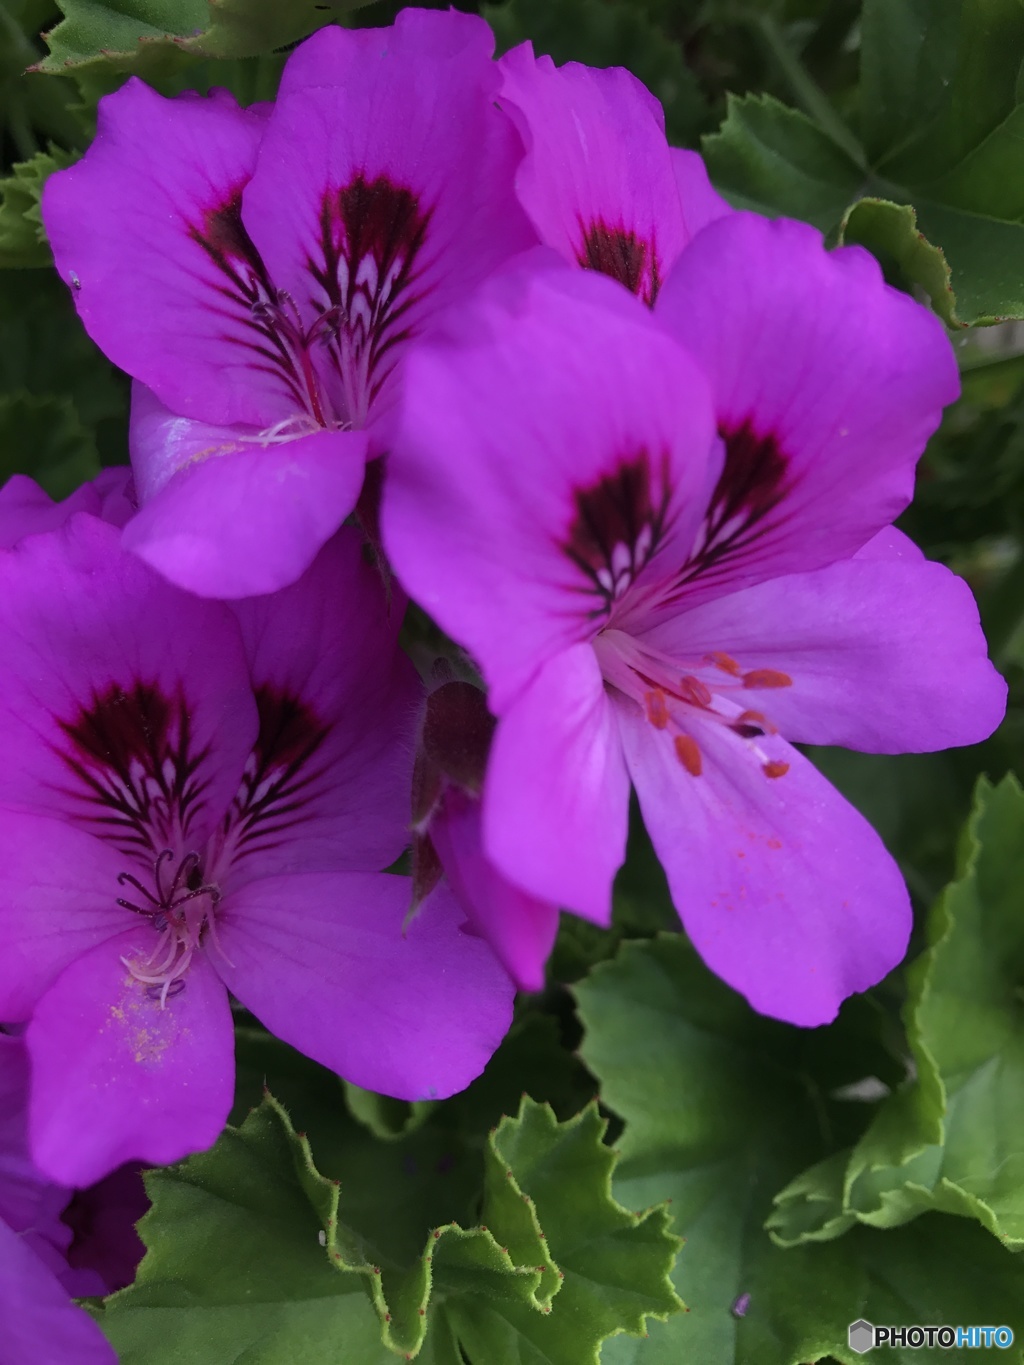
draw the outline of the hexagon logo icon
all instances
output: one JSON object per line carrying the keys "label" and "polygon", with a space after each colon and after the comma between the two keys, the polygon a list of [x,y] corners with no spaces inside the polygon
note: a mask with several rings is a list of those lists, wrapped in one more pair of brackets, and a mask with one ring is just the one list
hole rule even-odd
{"label": "hexagon logo icon", "polygon": [[859,1354],[863,1354],[872,1349],[874,1345],[874,1327],[865,1319],[860,1319],[848,1326],[848,1344],[850,1349]]}

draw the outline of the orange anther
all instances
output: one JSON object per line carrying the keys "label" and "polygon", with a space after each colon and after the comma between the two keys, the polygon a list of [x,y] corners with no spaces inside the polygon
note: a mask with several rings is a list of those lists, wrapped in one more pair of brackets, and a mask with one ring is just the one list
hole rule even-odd
{"label": "orange anther", "polygon": [[780,761],[774,760],[770,760],[763,765],[763,772],[770,778],[780,778],[787,774],[790,768],[790,764]]}
{"label": "orange anther", "polygon": [[655,689],[645,694],[645,699],[648,721],[657,729],[665,729],[669,721],[669,714],[666,697],[662,689]]}
{"label": "orange anther", "polygon": [[712,693],[702,681],[691,675],[686,675],[681,680],[679,686],[679,694],[683,700],[695,705],[706,708],[712,704],[713,698]]}
{"label": "orange anther", "polygon": [[737,677],[741,675],[742,670],[738,663],[727,654],[718,651],[714,651],[706,656],[714,665],[722,671],[732,676]]}
{"label": "orange anther", "polygon": [[747,688],[780,688],[792,686],[792,678],[783,672],[772,669],[755,669],[743,674],[743,686]]}
{"label": "orange anther", "polygon": [[692,776],[700,776],[702,772],[702,758],[700,750],[695,740],[690,735],[681,734],[674,736],[674,745],[677,758]]}
{"label": "orange anther", "polygon": [[777,734],[777,727],[761,712],[749,709],[742,711],[733,723],[737,727],[752,726],[756,727],[766,734]]}

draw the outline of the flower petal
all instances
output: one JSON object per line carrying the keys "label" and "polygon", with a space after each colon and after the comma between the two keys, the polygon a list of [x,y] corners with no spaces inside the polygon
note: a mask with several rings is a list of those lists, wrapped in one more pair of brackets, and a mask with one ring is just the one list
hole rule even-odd
{"label": "flower petal", "polygon": [[253,176],[243,195],[243,220],[278,287],[288,293],[305,325],[325,328],[314,360],[336,420],[360,426],[385,414],[393,398],[397,364],[408,339],[423,333],[442,309],[466,296],[504,260],[537,241],[513,195],[512,175],[523,148],[516,132],[493,103],[499,80],[489,56],[494,39],[484,21],[467,15],[406,10],[391,28],[374,30],[320,29],[289,61]]}
{"label": "flower petal", "polygon": [[685,238],[688,242],[707,224],[732,213],[733,209],[712,187],[702,158],[697,152],[670,146],[669,152],[683,213]]}
{"label": "flower petal", "polygon": [[994,731],[1005,711],[1006,685],[986,657],[986,644],[970,588],[943,566],[922,560],[863,557],[808,574],[785,576],[703,603],[646,634],[644,641],[680,660],[698,660],[718,652],[732,657],[744,674],[765,669],[788,676],[793,685],[768,691],[736,682],[736,700],[764,714],[790,741],[841,746],[875,752],[926,752],[981,741]]}
{"label": "flower petal", "polygon": [[873,829],[798,752],[776,736],[758,741],[765,759],[790,765],[783,777],[766,777],[759,755],[723,726],[702,723],[693,730],[704,759],[701,776],[693,776],[676,758],[671,741],[644,721],[638,708],[623,704],[618,710],[623,746],[648,832],[667,875],[673,899],[688,934],[709,968],[742,994],[760,1012],[798,1025],[815,1026],[833,1020],[843,999],[878,982],[905,954],[912,919],[909,898],[898,868]]}
{"label": "flower petal", "polygon": [[120,547],[119,530],[82,514],[53,534],[31,537],[0,558],[0,741],[7,760],[0,770],[0,804],[68,819],[150,865],[168,824],[180,820],[185,837],[199,848],[222,819],[236,790],[256,732],[256,714],[237,625],[228,608],[181,593]]}
{"label": "flower petal", "polygon": [[711,381],[717,421],[726,443],[725,464],[691,562],[677,582],[678,598],[716,595],[778,574],[807,571],[850,556],[903,509],[911,498],[915,464],[946,405],[958,395],[956,358],[940,323],[930,311],[885,284],[876,261],[857,246],[827,253],[817,232],[804,224],[736,212],[706,227],[681,257],[658,299],[657,318],[692,351]]}
{"label": "flower petal", "polygon": [[554,944],[559,922],[559,907],[528,894],[507,880],[487,857],[482,843],[482,818],[480,802],[454,788],[449,791],[440,810],[431,818],[429,834],[452,892],[473,927],[486,940],[521,990],[540,991],[545,983],[544,966]]}
{"label": "flower petal", "polygon": [[97,137],[81,161],[48,179],[43,198],[43,216],[61,277],[72,286],[74,300],[88,332],[111,360],[155,391],[176,412],[216,423],[247,423],[263,428],[293,414],[296,406],[266,353],[269,344],[252,312],[251,280],[265,274],[239,219],[240,193],[253,171],[265,119],[239,107],[225,90],[206,99],[190,94],[169,101],[133,77],[121,89],[100,101]]}
{"label": "flower petal", "polygon": [[233,1029],[227,993],[201,952],[194,956],[182,992],[168,997],[163,1008],[126,969],[121,959],[151,950],[152,930],[136,928],[85,953],[66,969],[37,1006],[26,1035],[32,1066],[30,1137],[34,1161],[49,1177],[70,1185],[90,1185],[130,1159],[164,1165],[213,1144],[226,1122],[234,1090]]}
{"label": "flower petal", "polygon": [[529,41],[508,52],[498,63],[502,73],[501,102],[523,135],[528,151],[516,174],[516,191],[542,241],[558,249],[568,261],[612,276],[647,303],[652,303],[668,270],[689,239],[660,105],[641,83],[623,68],[596,69],[573,62],[557,68],[548,56],[535,57]]}
{"label": "flower petal", "polygon": [[3,1324],[4,1350],[8,1360],[45,1365],[117,1365],[117,1357],[98,1326],[85,1311],[74,1304],[51,1271],[25,1241],[0,1220],[0,1320]]}
{"label": "flower petal", "polygon": [[614,720],[594,651],[587,645],[577,645],[549,662],[497,725],[484,790],[484,845],[487,854],[510,881],[537,897],[562,906],[603,926],[610,922],[612,881],[626,854],[629,784]]}
{"label": "flower petal", "polygon": [[60,1215],[70,1196],[70,1191],[45,1179],[31,1161],[28,1151],[27,1116],[29,1076],[29,1061],[23,1038],[0,1034],[0,1221],[19,1233],[30,1233],[43,1248],[44,1255],[58,1265],[71,1239],[71,1229],[61,1222]]}
{"label": "flower petal", "polygon": [[26,1021],[39,998],[73,960],[122,932],[131,921],[130,914],[115,903],[121,891],[116,878],[127,866],[125,857],[114,846],[64,821],[7,809],[0,811],[0,938],[5,946],[0,958],[0,1020]]}
{"label": "flower petal", "polygon": [[100,509],[100,499],[92,485],[87,483],[61,502],[54,502],[46,492],[28,476],[15,474],[0,489],[0,550],[11,548],[26,535],[37,534],[54,529],[62,525],[72,513],[80,511],[98,514]]}
{"label": "flower petal", "polygon": [[397,643],[406,600],[400,592],[387,594],[378,567],[367,560],[361,535],[353,528],[343,528],[325,547],[300,581],[277,593],[236,603],[234,609],[240,623],[261,721],[254,772],[245,779],[252,800],[242,815],[241,865],[231,875],[246,878],[290,871],[378,871],[393,862],[409,842],[409,795],[415,718],[422,690],[417,673]]}
{"label": "flower petal", "polygon": [[143,414],[132,422],[133,458],[144,506],[125,529],[124,544],[170,581],[201,596],[233,598],[272,592],[295,581],[355,506],[364,473],[366,438],[361,432],[320,431],[275,445],[240,441],[238,432],[188,421],[154,406],[155,400],[136,391],[133,407],[143,404]]}
{"label": "flower petal", "polygon": [[383,874],[340,873],[268,878],[250,883],[230,898],[218,923],[218,937],[229,964],[217,967],[232,992],[275,1034],[355,1084],[403,1099],[443,1098],[465,1087],[483,1068],[511,1023],[514,987],[483,941],[461,931],[462,913],[442,887],[427,899],[406,932],[402,927],[410,896],[409,879]]}
{"label": "flower petal", "polygon": [[396,435],[384,493],[382,524],[385,546],[404,585],[449,633],[476,655],[491,686],[490,706],[499,715],[542,663],[560,650],[596,634],[629,584],[691,544],[709,481],[712,430],[703,378],[682,351],[652,323],[649,312],[606,279],[588,272],[538,269],[506,273],[462,311],[461,344],[418,348],[407,366],[400,429]]}

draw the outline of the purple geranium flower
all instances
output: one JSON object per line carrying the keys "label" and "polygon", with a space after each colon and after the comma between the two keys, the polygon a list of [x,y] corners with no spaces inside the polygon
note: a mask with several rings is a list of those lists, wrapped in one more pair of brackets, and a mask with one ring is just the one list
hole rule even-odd
{"label": "purple geranium flower", "polygon": [[873,259],[858,248],[828,253],[806,225],[736,213],[706,227],[681,256],[652,314],[608,281],[571,269],[506,274],[488,287],[447,346],[425,347],[408,361],[403,417],[384,494],[383,537],[401,581],[481,665],[498,722],[484,792],[484,844],[489,858],[530,893],[607,924],[613,875],[624,857],[630,781],[686,929],[708,965],[764,1012],[808,1026],[832,1019],[842,998],[875,982],[904,954],[911,916],[903,879],[875,833],[791,743],[842,744],[875,752],[920,751],[973,742],[989,734],[1003,714],[1006,687],[989,663],[969,589],[945,568],[928,562],[889,524],[911,497],[915,461],[958,385],[953,353],[935,317],[885,284]]}
{"label": "purple geranium flower", "polygon": [[366,454],[380,453],[406,343],[512,254],[537,241],[513,195],[513,171],[523,151],[520,137],[494,103],[501,78],[491,58],[493,35],[482,19],[461,14],[406,10],[388,30],[322,29],[289,57],[275,105],[240,109],[226,92],[166,100],[135,79],[100,103],[97,139],[81,162],[48,181],[42,209],[57,264],[88,330],[110,358],[135,378],[130,452],[142,511],[126,529],[126,544],[172,581],[206,596],[236,597],[268,592],[295,580],[357,502]]}
{"label": "purple geranium flower", "polygon": [[682,250],[705,224],[732,211],[711,186],[702,160],[696,153],[671,147],[665,139],[663,107],[635,77],[623,68],[595,69],[572,62],[557,68],[548,56],[536,58],[529,41],[507,53],[498,63],[502,73],[501,104],[522,133],[527,152],[516,173],[516,192],[542,242],[556,249],[566,260],[614,277],[647,303],[653,303],[666,276]]}
{"label": "purple geranium flower", "polygon": [[72,1233],[59,1217],[70,1196],[70,1191],[47,1180],[33,1167],[27,1148],[26,1101],[28,1086],[28,1060],[23,1040],[0,1034],[0,1321],[3,1331],[2,1358],[14,1362],[30,1361],[54,1365],[116,1365],[116,1356],[96,1324],[70,1300],[70,1292],[93,1292],[93,1284],[67,1283],[72,1275],[66,1257]]}
{"label": "purple geranium flower", "polygon": [[232,1103],[233,1039],[228,990],[282,1038],[360,1085],[409,1099],[450,1094],[478,1074],[509,1024],[513,986],[483,943],[460,932],[463,915],[440,887],[403,938],[409,881],[379,873],[407,844],[409,769],[419,685],[396,643],[400,602],[390,605],[354,530],[340,531],[297,584],[275,595],[229,606],[184,594],[120,547],[117,530],[90,516],[75,516],[57,533],[29,537],[0,558],[0,628],[6,645],[0,669],[0,914],[5,950],[0,967],[0,1019],[29,1021],[26,1037],[32,1061],[31,1137],[34,1159],[45,1173],[68,1184],[86,1185],[129,1159],[165,1163],[214,1141]]}

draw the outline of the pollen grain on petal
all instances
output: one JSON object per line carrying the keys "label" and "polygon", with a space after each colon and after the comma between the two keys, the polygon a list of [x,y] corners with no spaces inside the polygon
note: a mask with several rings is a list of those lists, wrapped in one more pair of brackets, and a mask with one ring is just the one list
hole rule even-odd
{"label": "pollen grain on petal", "polygon": [[786,775],[790,769],[790,764],[779,760],[769,760],[763,764],[763,770],[766,776],[773,779],[780,778]]}
{"label": "pollen grain on petal", "polygon": [[787,674],[778,670],[763,668],[751,670],[743,674],[742,683],[745,688],[776,689],[792,686],[792,678]]}
{"label": "pollen grain on petal", "polygon": [[701,776],[702,770],[702,754],[696,741],[691,735],[679,734],[674,737],[674,747],[677,758],[690,774],[695,777]]}

